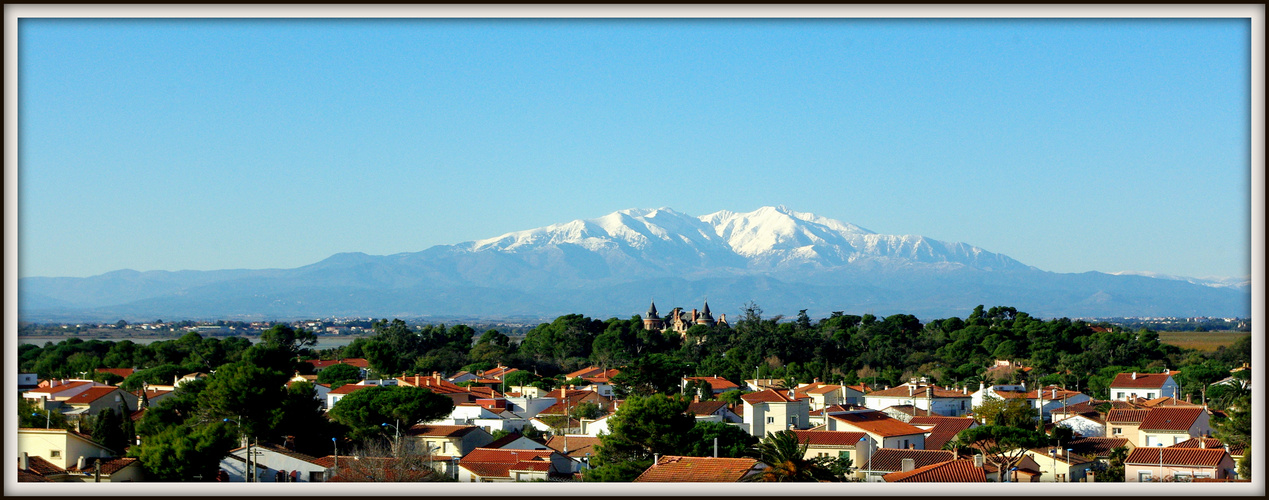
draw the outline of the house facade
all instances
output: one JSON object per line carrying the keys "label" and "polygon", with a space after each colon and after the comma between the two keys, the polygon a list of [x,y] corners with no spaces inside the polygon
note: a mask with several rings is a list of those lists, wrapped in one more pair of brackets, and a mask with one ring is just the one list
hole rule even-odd
{"label": "house facade", "polygon": [[1171,377],[1175,372],[1165,369],[1163,373],[1142,373],[1134,372],[1117,374],[1109,388],[1109,396],[1111,400],[1120,401],[1127,401],[1139,398],[1152,399],[1163,397],[1179,398],[1179,384]]}
{"label": "house facade", "polygon": [[863,396],[865,406],[872,409],[881,410],[894,406],[910,405],[925,412],[917,412],[918,415],[929,414],[944,416],[960,416],[972,410],[973,400],[967,389],[954,390],[949,387],[938,387],[928,383],[918,382],[910,382],[895,387],[869,393]]}
{"label": "house facade", "polygon": [[743,407],[743,421],[750,434],[761,439],[769,433],[790,429],[807,429],[810,425],[808,400],[794,399],[792,390],[785,392],[769,389],[742,395]]}
{"label": "house facade", "polygon": [[874,449],[884,448],[899,449],[925,449],[925,443],[926,431],[922,429],[893,418],[880,411],[870,410],[865,410],[830,415],[824,430],[837,431],[864,432],[871,441],[870,446]]}
{"label": "house facade", "polygon": [[1223,449],[1166,448],[1162,447],[1146,448],[1133,449],[1125,460],[1125,482],[1187,482],[1196,479],[1227,479],[1236,477],[1235,464],[1228,452]]}
{"label": "house facade", "polygon": [[1209,423],[1209,416],[1205,408],[1169,407],[1157,407],[1149,410],[1145,418],[1138,427],[1139,435],[1138,441],[1143,447],[1164,446],[1171,446],[1196,437],[1210,435],[1212,430]]}

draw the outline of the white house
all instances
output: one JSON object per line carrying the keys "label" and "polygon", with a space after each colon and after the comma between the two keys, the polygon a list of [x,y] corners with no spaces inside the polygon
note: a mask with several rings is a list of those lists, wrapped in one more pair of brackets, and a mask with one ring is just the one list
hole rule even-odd
{"label": "white house", "polygon": [[73,430],[63,429],[19,428],[17,435],[17,452],[40,457],[57,466],[66,469],[76,465],[81,457],[86,459],[115,457],[119,454],[97,442],[89,436]]}
{"label": "white house", "polygon": [[839,414],[830,414],[824,430],[835,431],[862,432],[866,434],[871,441],[870,446],[874,449],[883,448],[906,449],[924,449],[926,434],[925,430],[893,418],[880,411],[870,410],[853,411]]}
{"label": "white house", "polygon": [[1088,412],[1073,415],[1069,417],[1056,421],[1054,425],[1070,428],[1076,436],[1085,437],[1100,437],[1105,435],[1106,429],[1106,422],[1101,418],[1097,412]]}
{"label": "white house", "polygon": [[1192,438],[1210,435],[1212,430],[1209,421],[1209,415],[1205,408],[1199,407],[1157,407],[1149,410],[1144,419],[1138,427],[1139,437],[1137,442],[1144,447],[1169,446],[1186,441]]}
{"label": "white house", "polygon": [[464,456],[458,465],[458,482],[525,482],[538,480],[567,479],[572,477],[572,471],[578,470],[574,460],[553,450],[527,450],[479,448]]}
{"label": "white house", "polygon": [[809,399],[794,399],[792,389],[786,392],[768,389],[758,392],[753,392],[742,396],[743,406],[743,422],[751,435],[761,438],[772,432],[776,432],[788,429],[806,429],[810,428],[809,407]]}
{"label": "white house", "polygon": [[1171,376],[1176,373],[1166,369],[1161,373],[1119,373],[1112,382],[1109,389],[1111,400],[1126,401],[1137,398],[1152,399],[1163,397],[1179,398],[1179,385]]}
{"label": "white house", "polygon": [[973,398],[965,388],[955,389],[948,387],[939,387],[928,383],[918,382],[910,382],[895,387],[869,393],[863,396],[865,406],[870,409],[881,410],[893,406],[911,405],[918,409],[927,411],[935,415],[946,416],[960,416],[972,410]]}
{"label": "white house", "polygon": [[[267,444],[251,445],[251,452],[254,456],[253,461],[259,476],[253,478],[253,482],[321,482],[325,480],[328,468],[321,463],[320,459],[275,445]],[[245,482],[247,466],[247,447],[240,447],[230,451],[228,456],[221,460],[220,468],[229,475],[229,482]]]}

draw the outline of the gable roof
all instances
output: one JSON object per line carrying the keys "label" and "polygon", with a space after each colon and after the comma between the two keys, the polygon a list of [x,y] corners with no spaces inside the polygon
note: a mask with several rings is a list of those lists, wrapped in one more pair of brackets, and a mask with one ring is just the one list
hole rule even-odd
{"label": "gable roof", "polygon": [[730,458],[663,456],[633,481],[636,482],[737,482],[756,471],[761,462],[750,458]]}
{"label": "gable roof", "polygon": [[583,436],[567,436],[567,453],[565,453],[565,444],[566,438],[563,436],[553,436],[546,441],[546,446],[572,458],[583,458],[588,455],[595,456],[596,454],[595,446],[601,444],[599,437]]}
{"label": "gable roof", "polygon": [[98,368],[94,371],[97,373],[108,373],[116,375],[122,377],[126,378],[134,373],[137,370],[134,368]]}
{"label": "gable roof", "polygon": [[351,393],[358,390],[378,386],[372,385],[344,384],[338,388],[334,389],[327,393],[329,395],[343,395]]}
{"label": "gable roof", "polygon": [[1201,407],[1201,405],[1181,400],[1168,396],[1161,397],[1144,401],[1140,403],[1141,406],[1150,407]]}
{"label": "gable roof", "polygon": [[908,398],[910,397],[920,399],[925,398],[927,389],[932,392],[933,397],[938,398],[971,398],[971,395],[958,390],[950,390],[927,384],[905,384],[907,383],[888,389],[869,393],[864,397],[897,397]]}
{"label": "gable roof", "polygon": [[1214,438],[1208,438],[1196,437],[1175,444],[1166,448],[1183,448],[1216,449],[1225,449],[1233,456],[1242,456],[1245,451],[1244,446],[1240,445],[1236,445],[1226,446],[1221,440]]}
{"label": "gable roof", "polygon": [[64,401],[67,404],[90,404],[117,391],[124,392],[117,387],[111,386],[94,386]]}
{"label": "gable roof", "polygon": [[1151,410],[1145,409],[1111,409],[1108,413],[1105,419],[1107,423],[1119,423],[1140,424],[1146,419],[1148,414]]}
{"label": "gable roof", "polygon": [[58,474],[65,474],[66,470],[48,461],[41,456],[33,455],[28,455],[27,471],[43,476]]}
{"label": "gable roof", "polygon": [[[940,420],[928,431],[929,433],[925,439],[924,447],[928,450],[939,450],[949,441],[955,438],[958,433],[967,429],[977,423],[971,418],[945,417],[940,417]],[[914,417],[914,420],[918,418],[923,417]]]}
{"label": "gable roof", "polygon": [[1113,449],[1120,447],[1128,447],[1132,445],[1127,438],[1097,437],[1081,437],[1073,440],[1065,446],[1071,448],[1073,453],[1090,456],[1099,457],[1108,456]]}
{"label": "gable roof", "polygon": [[889,482],[986,482],[984,470],[974,466],[974,461],[967,459],[958,459],[929,465],[904,472],[893,472],[882,476],[884,481]]}
{"label": "gable roof", "polygon": [[869,461],[864,462],[864,465],[859,466],[860,469],[876,471],[901,471],[903,458],[913,458],[915,467],[923,467],[956,459],[955,453],[948,450],[920,450],[880,448],[873,451]]}
{"label": "gable roof", "polygon": [[712,415],[728,405],[723,401],[695,401],[688,404],[687,413],[695,415]]}
{"label": "gable roof", "polygon": [[1149,410],[1148,414],[1139,426],[1139,430],[1154,430],[1187,431],[1205,411],[1202,407],[1162,407]]}
{"label": "gable roof", "polygon": [[1168,466],[1213,467],[1218,466],[1229,454],[1223,448],[1213,449],[1179,448],[1141,447],[1132,450],[1124,461],[1125,465],[1140,465],[1145,466],[1162,464]]}
{"label": "gable roof", "polygon": [[699,381],[708,382],[713,390],[722,390],[739,389],[738,385],[730,381],[720,377],[714,376],[709,377],[685,377],[681,380],[685,382],[692,381]]}
{"label": "gable roof", "polygon": [[741,398],[744,402],[752,405],[762,403],[783,403],[796,402],[797,400],[786,395],[788,391],[778,391],[771,389],[764,390],[750,393],[742,395]]}
{"label": "gable roof", "polygon": [[1118,373],[1108,388],[1114,389],[1119,388],[1141,388],[1146,389],[1150,388],[1157,389],[1162,388],[1168,379],[1177,372],[1174,371],[1169,373]]}
{"label": "gable roof", "polygon": [[74,464],[65,470],[70,473],[95,473],[95,462],[101,460],[101,475],[111,475],[127,467],[138,463],[138,459],[129,457],[107,458],[90,458],[85,459],[86,464],[85,469],[79,470]]}
{"label": "gable roof", "polygon": [[808,444],[813,447],[818,446],[847,447],[853,447],[857,445],[861,439],[865,438],[866,434],[862,432],[840,431],[810,430],[793,430],[798,442]]}
{"label": "gable roof", "polygon": [[919,434],[924,435],[925,431],[909,424],[893,418],[881,411],[864,412],[830,415],[830,417],[864,431],[884,437],[888,437]]}
{"label": "gable roof", "polygon": [[[316,457],[288,449],[282,446],[270,443],[261,443],[252,446],[254,454],[254,449],[264,449],[278,454],[324,467],[322,460]],[[241,446],[230,450],[229,452],[231,455],[235,452],[241,450],[245,450],[246,446]]]}
{"label": "gable roof", "polygon": [[473,450],[461,459],[461,464],[488,463],[499,463],[511,465],[526,461],[549,461],[551,456],[557,452],[553,450],[526,450],[504,449],[494,449],[481,447]]}
{"label": "gable roof", "polygon": [[54,387],[41,387],[28,391],[27,394],[47,394],[52,397],[58,397],[58,394],[69,390],[82,387],[86,385],[90,386],[95,385],[95,382],[89,381],[69,381]]}

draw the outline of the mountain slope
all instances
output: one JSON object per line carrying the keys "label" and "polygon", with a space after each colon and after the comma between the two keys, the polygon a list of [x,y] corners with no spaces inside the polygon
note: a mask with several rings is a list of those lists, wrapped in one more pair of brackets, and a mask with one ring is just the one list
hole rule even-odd
{"label": "mountain slope", "polygon": [[964,315],[977,304],[1014,306],[1039,316],[1153,316],[1176,315],[1248,316],[1250,296],[1245,290],[1204,286],[1183,281],[1097,273],[1067,274],[1049,273],[965,243],[945,242],[915,235],[882,235],[852,224],[780,207],[741,213],[723,211],[696,217],[665,208],[620,210],[604,216],[504,234],[496,237],[386,256],[344,253],[298,269],[153,272],[118,271],[88,278],[23,278],[19,283],[19,307],[24,320],[78,314],[97,316],[188,317],[368,315],[379,316],[467,315],[548,317],[572,312],[624,316],[641,311],[650,296],[688,306],[705,297],[734,311],[751,299],[776,315],[804,309],[823,316],[832,311],[916,314],[925,318]]}

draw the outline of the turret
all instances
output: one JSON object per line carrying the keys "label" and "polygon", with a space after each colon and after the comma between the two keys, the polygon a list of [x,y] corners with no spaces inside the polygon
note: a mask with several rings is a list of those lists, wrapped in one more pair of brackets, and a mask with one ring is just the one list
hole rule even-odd
{"label": "turret", "polygon": [[651,302],[645,318],[643,320],[645,330],[661,331],[664,327],[664,323],[661,318],[657,315],[657,311],[654,302]]}

